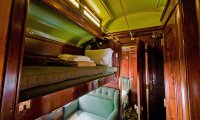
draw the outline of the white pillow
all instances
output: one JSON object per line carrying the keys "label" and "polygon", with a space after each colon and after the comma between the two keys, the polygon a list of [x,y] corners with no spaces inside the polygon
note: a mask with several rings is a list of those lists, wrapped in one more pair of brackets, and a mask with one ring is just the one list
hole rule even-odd
{"label": "white pillow", "polygon": [[112,58],[113,50],[111,48],[107,48],[107,49],[90,50],[85,50],[85,56],[87,56],[92,60],[98,65],[105,65],[109,67],[112,67]]}

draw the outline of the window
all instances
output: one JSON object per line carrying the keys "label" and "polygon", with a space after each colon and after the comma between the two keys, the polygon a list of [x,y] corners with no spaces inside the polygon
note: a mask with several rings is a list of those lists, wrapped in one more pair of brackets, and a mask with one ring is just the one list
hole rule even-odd
{"label": "window", "polygon": [[78,0],[69,0],[75,7],[79,8],[80,5],[79,4],[77,1]]}
{"label": "window", "polygon": [[88,8],[84,2],[82,3],[78,1],[80,0],[69,0],[69,2],[71,2],[75,7],[80,8],[80,11],[84,13],[83,14],[89,18],[93,23],[99,27],[101,26],[101,20],[100,22],[99,17],[98,19],[96,15],[95,17],[95,14]]}
{"label": "window", "polygon": [[94,23],[99,27],[100,27],[100,20],[88,9],[85,5],[84,9],[85,8],[83,11],[84,14]]}

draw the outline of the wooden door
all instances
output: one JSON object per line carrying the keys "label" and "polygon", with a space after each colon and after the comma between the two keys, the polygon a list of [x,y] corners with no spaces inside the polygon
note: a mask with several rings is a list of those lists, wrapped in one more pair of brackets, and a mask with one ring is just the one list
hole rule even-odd
{"label": "wooden door", "polygon": [[144,67],[145,69],[145,50],[144,43],[140,40],[138,40],[137,43],[137,85],[138,101],[138,120],[142,120],[145,116],[146,114],[143,110],[144,103],[143,105],[144,102],[145,104],[145,93],[144,95],[145,89],[144,91],[145,87],[144,89],[143,86],[145,78],[145,74],[144,69],[145,71]]}
{"label": "wooden door", "polygon": [[161,44],[161,40],[158,38],[156,39],[154,39],[154,41],[148,44],[148,68],[149,90],[149,106],[149,120],[165,120],[166,118],[166,113],[164,105],[165,92],[164,89],[164,73],[163,56],[163,52]]}

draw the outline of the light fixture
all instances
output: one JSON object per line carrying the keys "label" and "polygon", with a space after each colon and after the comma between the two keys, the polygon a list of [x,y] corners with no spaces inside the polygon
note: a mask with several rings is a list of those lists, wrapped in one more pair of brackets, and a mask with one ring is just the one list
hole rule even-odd
{"label": "light fixture", "polygon": [[121,7],[122,9],[123,15],[125,19],[129,32],[131,39],[131,40],[135,40],[135,38],[134,38],[132,33],[130,29],[130,26],[129,26],[127,18],[125,14],[123,6],[121,0],[119,0],[120,2]]}

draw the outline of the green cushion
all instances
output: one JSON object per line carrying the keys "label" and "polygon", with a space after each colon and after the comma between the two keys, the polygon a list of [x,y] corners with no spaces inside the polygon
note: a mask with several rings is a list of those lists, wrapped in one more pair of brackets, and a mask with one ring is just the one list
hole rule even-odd
{"label": "green cushion", "polygon": [[63,109],[64,117],[63,115],[64,119],[68,117],[69,116],[78,109],[79,105],[79,104],[78,100],[76,100],[66,105]]}
{"label": "green cushion", "polygon": [[100,116],[104,118],[106,118],[111,114],[114,109],[114,105],[113,101],[107,99],[103,99],[98,97],[95,97],[90,95],[86,95],[80,98],[79,99],[79,109],[93,114]]}
{"label": "green cushion", "polygon": [[78,110],[75,112],[66,119],[64,120],[106,120],[106,119],[96,115],[95,115],[84,111]]}
{"label": "green cushion", "polygon": [[[77,111],[76,109],[75,113],[73,107],[68,106],[65,106],[64,109],[64,119],[67,120],[72,120],[72,118],[76,120],[99,120],[101,117],[101,119],[110,120],[116,120],[118,116],[119,108],[119,91],[113,88],[103,87],[101,87],[83,96],[78,99],[78,106]],[[99,116],[99,118],[94,118],[94,116]],[[76,106],[77,104],[70,104]],[[91,117],[90,114],[95,115]],[[69,115],[69,113],[72,113],[72,114]],[[77,112],[78,110],[78,114]],[[70,111],[71,109],[71,112]],[[77,117],[79,118],[76,118]]]}
{"label": "green cushion", "polygon": [[105,99],[114,100],[115,91],[117,91],[115,89],[107,87],[101,87],[97,89],[89,93],[89,94],[94,96],[97,97],[104,98]]}

